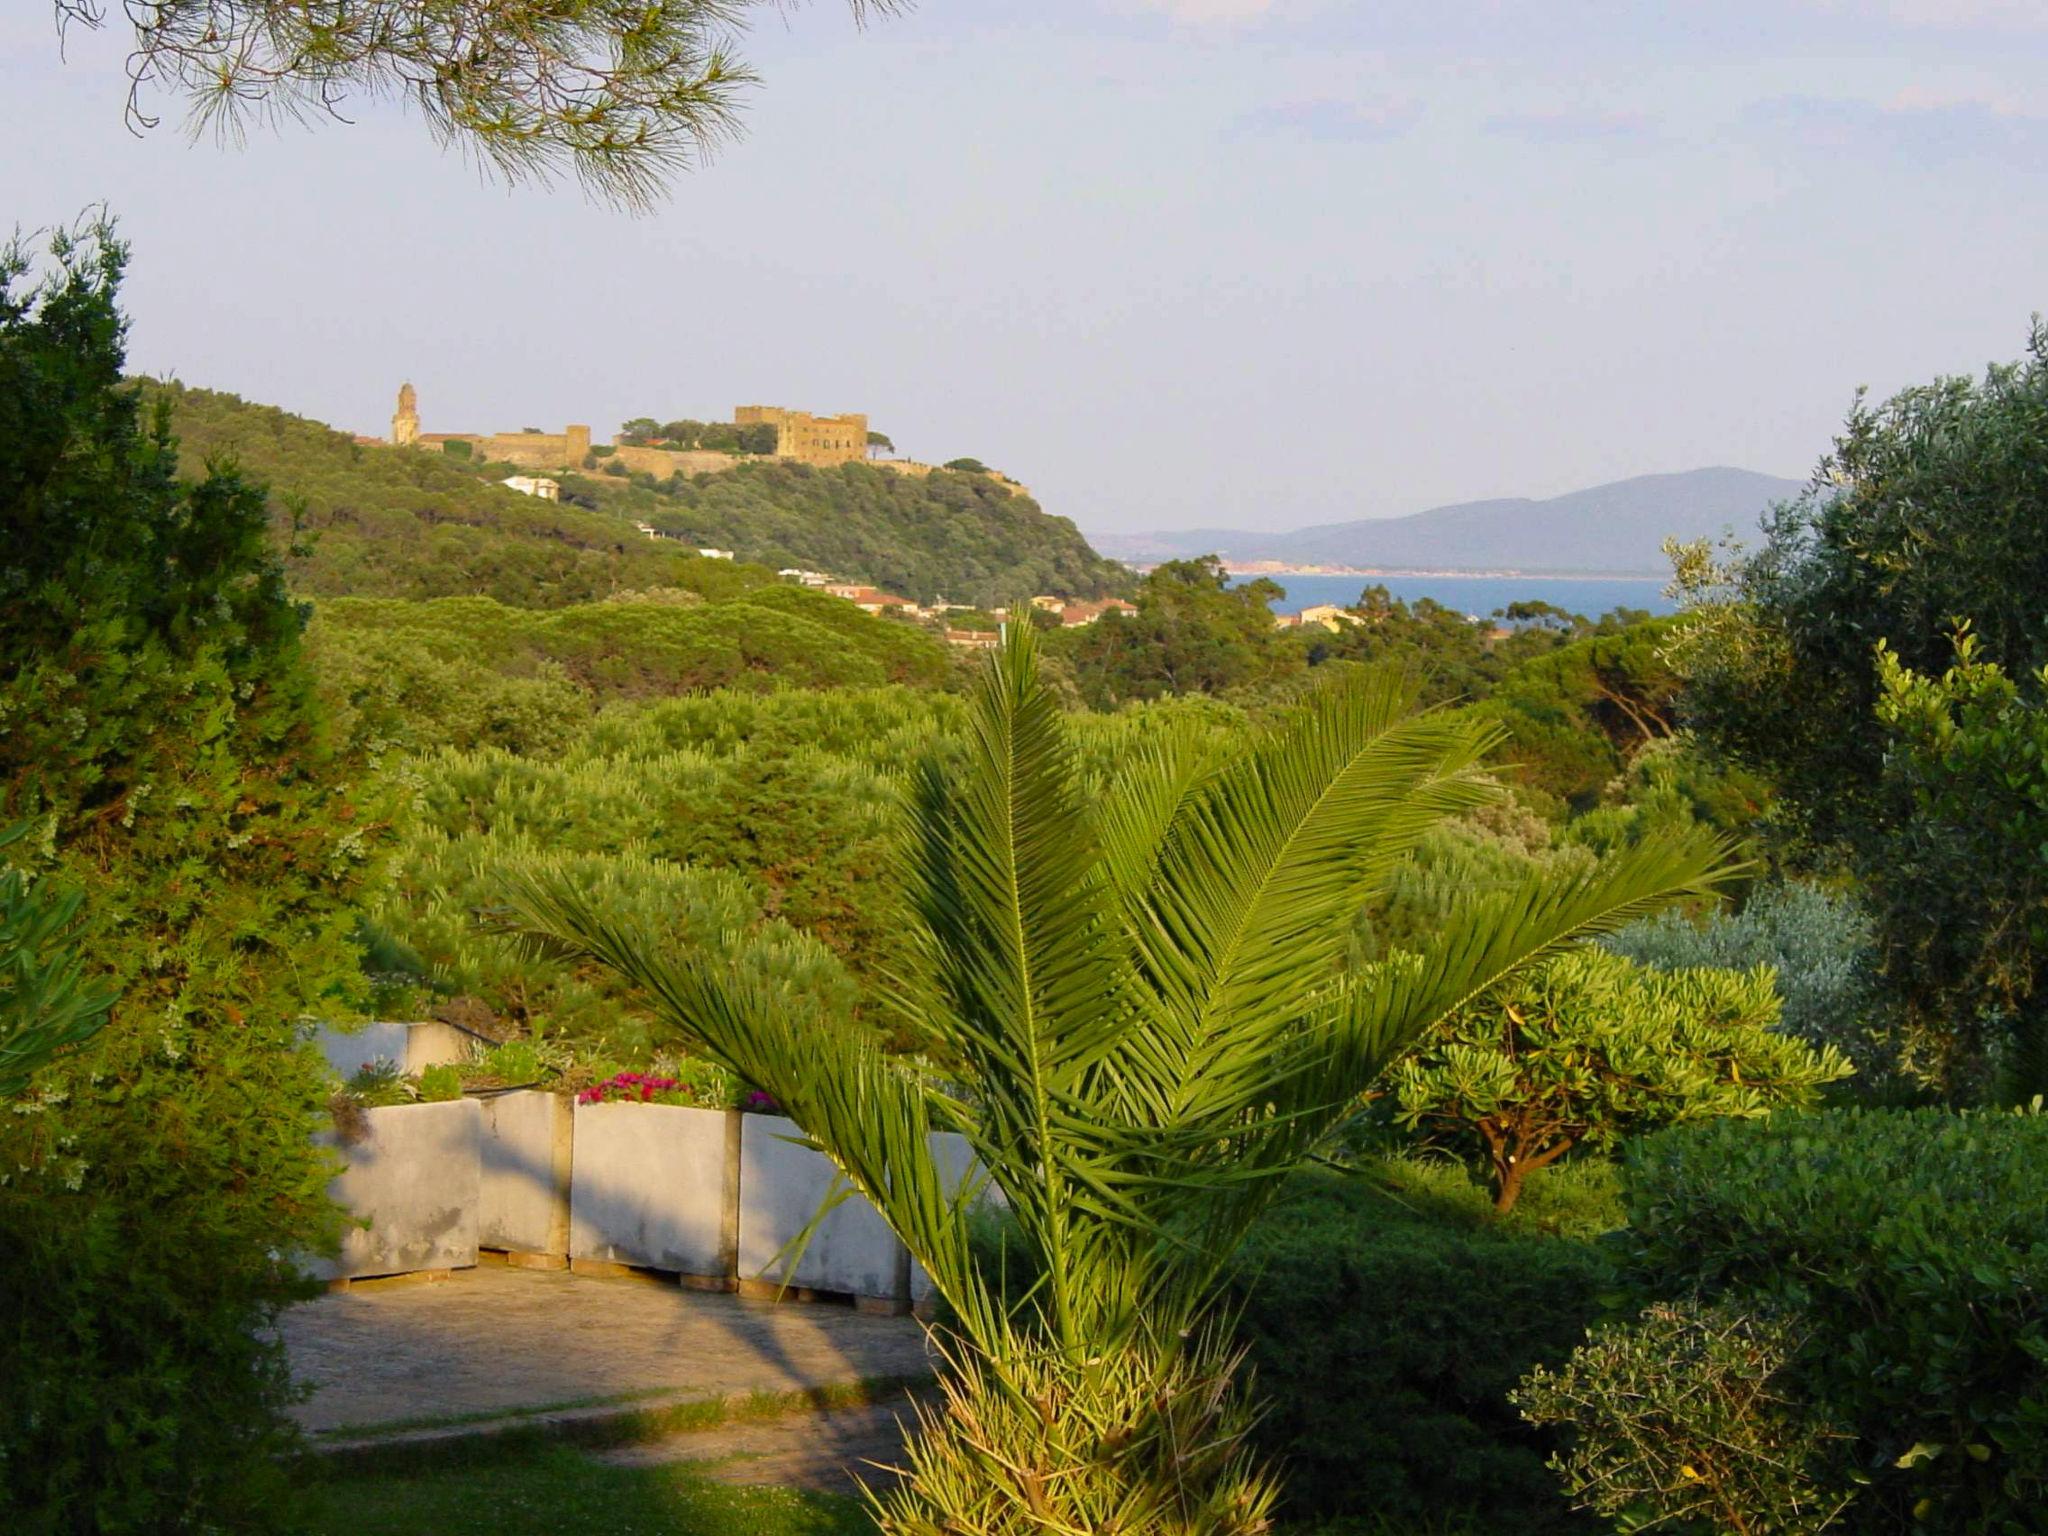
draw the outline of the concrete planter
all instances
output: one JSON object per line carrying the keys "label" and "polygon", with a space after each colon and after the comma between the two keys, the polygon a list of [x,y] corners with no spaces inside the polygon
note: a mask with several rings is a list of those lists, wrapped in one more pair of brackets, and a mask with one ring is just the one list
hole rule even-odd
{"label": "concrete planter", "polygon": [[[940,1172],[944,1190],[949,1197],[956,1195],[969,1176],[981,1173],[966,1137],[950,1132],[932,1133],[929,1140],[933,1159]],[[910,1298],[922,1316],[932,1302],[932,1289],[929,1277],[923,1266],[913,1261],[910,1273]],[[976,1205],[1002,1205],[1002,1193],[991,1185],[984,1185]]]}
{"label": "concrete planter", "polygon": [[478,1244],[484,1249],[506,1252],[513,1262],[548,1268],[567,1266],[570,1247],[574,1106],[569,1096],[523,1089],[481,1099],[482,1129]]}
{"label": "concrete planter", "polygon": [[345,1157],[348,1167],[331,1182],[329,1195],[367,1226],[350,1226],[336,1258],[314,1260],[309,1267],[319,1279],[337,1280],[469,1267],[477,1264],[482,1110],[476,1101],[462,1101],[382,1107],[364,1111],[365,1135],[345,1145],[331,1132],[320,1139]]}
{"label": "concrete planter", "polygon": [[614,1103],[575,1105],[570,1245],[572,1261],[661,1269],[727,1286],[733,1273],[740,1142],[737,1113],[675,1106]]}
{"label": "concrete planter", "polygon": [[740,1283],[743,1291],[767,1292],[784,1287],[838,1292],[906,1307],[910,1298],[909,1256],[871,1204],[858,1195],[843,1202],[822,1221],[798,1256],[791,1248],[833,1188],[838,1175],[827,1158],[788,1139],[800,1135],[793,1121],[779,1116],[743,1116],[738,1249]]}
{"label": "concrete planter", "polygon": [[319,1025],[313,1040],[334,1073],[346,1080],[380,1059],[409,1074],[416,1074],[430,1066],[460,1063],[469,1059],[474,1046],[485,1043],[477,1036],[454,1025],[435,1021],[411,1022],[372,1022],[347,1030],[333,1025]]}

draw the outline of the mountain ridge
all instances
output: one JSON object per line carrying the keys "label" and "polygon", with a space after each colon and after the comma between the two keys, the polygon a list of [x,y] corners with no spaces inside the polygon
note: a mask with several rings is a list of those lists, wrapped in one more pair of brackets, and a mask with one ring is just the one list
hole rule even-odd
{"label": "mountain ridge", "polygon": [[1218,554],[1233,568],[1327,566],[1362,571],[1452,571],[1598,575],[1658,575],[1669,569],[1661,550],[1663,539],[1753,535],[1766,508],[1801,492],[1806,483],[1731,466],[1639,475],[1546,498],[1494,498],[1446,505],[1399,517],[1323,524],[1281,533],[1216,528],[1133,534],[1094,534],[1090,541],[1105,555],[1137,562]]}

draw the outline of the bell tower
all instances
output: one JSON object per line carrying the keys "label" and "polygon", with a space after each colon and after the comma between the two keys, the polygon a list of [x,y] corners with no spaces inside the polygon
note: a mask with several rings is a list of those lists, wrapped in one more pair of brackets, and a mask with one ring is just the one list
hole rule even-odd
{"label": "bell tower", "polygon": [[394,446],[413,446],[417,444],[419,433],[419,421],[415,388],[410,382],[404,382],[400,388],[397,398],[397,409],[392,419],[391,441]]}

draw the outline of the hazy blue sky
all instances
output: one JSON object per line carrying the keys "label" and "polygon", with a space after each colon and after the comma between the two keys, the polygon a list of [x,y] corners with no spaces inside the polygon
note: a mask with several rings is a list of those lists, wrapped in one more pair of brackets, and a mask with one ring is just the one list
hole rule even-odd
{"label": "hazy blue sky", "polygon": [[120,39],[73,36],[66,64],[39,0],[18,0],[0,21],[0,213],[32,228],[107,199],[134,243],[132,362],[358,430],[383,432],[400,379],[415,381],[428,430],[500,430],[584,420],[605,436],[627,415],[722,416],[739,401],[862,410],[917,458],[973,454],[1025,480],[1086,529],[1299,525],[1494,495],[1547,495],[1626,475],[1722,462],[1795,476],[1810,468],[1859,383],[1881,390],[2015,355],[2048,295],[2048,0],[1739,0],[1679,5],[1441,0],[939,0],[862,32],[828,0],[781,17],[767,9],[748,51],[765,76],[744,138],[648,218],[611,213],[561,189],[495,187],[394,109],[225,151],[166,126],[139,140],[124,129]]}

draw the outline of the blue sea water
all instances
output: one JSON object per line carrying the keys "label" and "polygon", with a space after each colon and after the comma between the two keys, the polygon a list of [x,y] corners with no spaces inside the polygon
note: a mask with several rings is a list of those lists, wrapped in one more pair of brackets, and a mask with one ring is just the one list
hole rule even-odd
{"label": "blue sea water", "polygon": [[[1377,576],[1276,573],[1269,577],[1285,589],[1286,597],[1271,604],[1276,613],[1291,614],[1319,604],[1353,605],[1367,586],[1385,586],[1393,597],[1412,602],[1425,596],[1465,614],[1483,618],[1515,601],[1543,601],[1593,619],[1620,606],[1663,615],[1675,611],[1675,605],[1664,596],[1662,579],[1549,576],[1515,576],[1397,575]],[[1232,585],[1255,578],[1234,575]]]}

